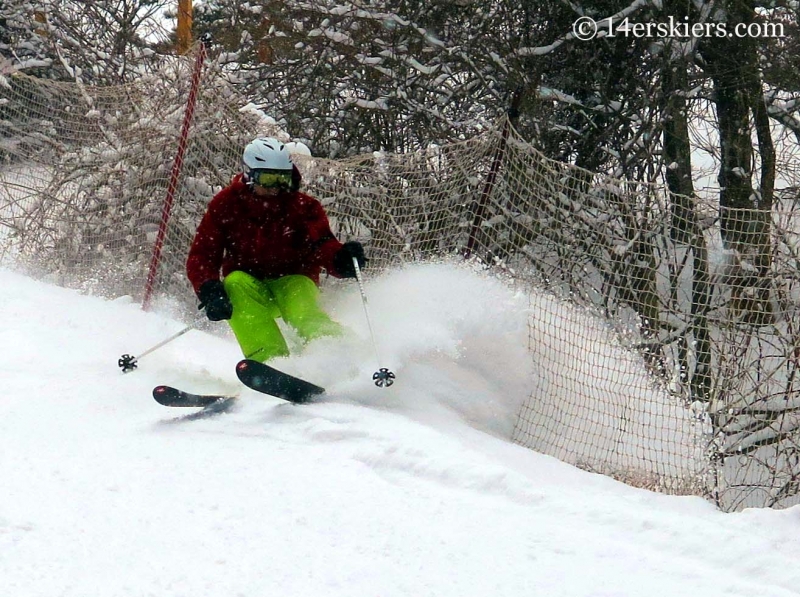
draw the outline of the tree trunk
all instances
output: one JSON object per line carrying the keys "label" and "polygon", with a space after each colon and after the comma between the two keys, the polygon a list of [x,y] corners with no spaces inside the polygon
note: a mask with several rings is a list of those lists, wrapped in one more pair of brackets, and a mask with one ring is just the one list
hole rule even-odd
{"label": "tree trunk", "polygon": [[[693,260],[691,323],[681,341],[680,359],[681,381],[689,381],[691,399],[705,401],[710,400],[711,380],[711,349],[707,315],[710,299],[709,273],[707,248],[695,209],[692,175],[691,150],[687,113],[687,101],[685,95],[689,88],[687,66],[683,59],[675,59],[669,54],[671,47],[666,48],[666,62],[662,71],[662,82],[664,125],[664,160],[667,165],[666,178],[672,201],[672,237],[675,242],[687,244],[692,252]],[[690,346],[694,346],[695,356],[693,373],[689,360]]]}
{"label": "tree trunk", "polygon": [[[774,152],[763,103],[757,60],[757,48],[754,38],[729,36],[709,39],[704,52],[707,69],[713,81],[721,152],[721,165],[718,177],[720,188],[720,216],[722,240],[726,248],[736,251],[737,259],[736,270],[731,278],[731,313],[733,317],[747,323],[761,325],[771,322],[771,305],[768,294],[768,277],[770,266],[770,212],[774,181]],[[756,16],[752,0],[728,0],[721,5],[726,11],[728,31],[732,31],[738,23],[751,24]],[[755,122],[762,163],[760,192],[755,190],[752,183],[754,154],[751,119]]]}

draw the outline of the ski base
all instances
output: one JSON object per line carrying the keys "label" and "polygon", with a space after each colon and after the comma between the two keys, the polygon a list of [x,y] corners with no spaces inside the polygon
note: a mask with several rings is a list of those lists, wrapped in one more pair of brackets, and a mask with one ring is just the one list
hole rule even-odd
{"label": "ski base", "polygon": [[237,364],[236,371],[239,380],[246,386],[256,391],[267,394],[298,404],[303,404],[313,401],[315,397],[325,393],[325,389],[314,384],[280,371],[263,363],[249,359],[244,359]]}
{"label": "ski base", "polygon": [[219,403],[228,401],[234,399],[234,396],[222,395],[203,395],[186,392],[177,389],[170,386],[161,385],[153,389],[153,398],[160,404],[170,407],[207,407]]}

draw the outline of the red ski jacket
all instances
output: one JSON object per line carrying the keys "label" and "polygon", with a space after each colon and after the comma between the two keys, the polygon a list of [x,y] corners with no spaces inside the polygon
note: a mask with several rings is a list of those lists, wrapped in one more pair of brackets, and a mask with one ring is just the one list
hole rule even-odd
{"label": "red ski jacket", "polygon": [[239,174],[211,200],[193,241],[187,260],[187,275],[196,292],[205,281],[220,279],[220,269],[224,277],[237,269],[262,280],[296,274],[305,275],[319,285],[320,269],[324,268],[332,275],[340,277],[333,264],[333,258],[342,245],[331,232],[327,216],[321,204],[311,196],[295,191],[283,193],[275,197],[262,198],[254,194]]}

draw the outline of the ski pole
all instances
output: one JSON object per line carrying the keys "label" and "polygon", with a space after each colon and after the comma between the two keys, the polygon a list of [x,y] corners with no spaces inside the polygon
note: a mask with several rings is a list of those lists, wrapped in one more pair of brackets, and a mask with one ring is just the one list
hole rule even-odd
{"label": "ski pole", "polygon": [[133,356],[129,354],[123,354],[118,361],[118,365],[124,374],[134,370],[138,367],[138,360],[162,347],[195,328],[204,318],[198,318],[197,320],[173,335],[138,355],[139,356]]}
{"label": "ski pole", "polygon": [[370,317],[367,304],[367,299],[360,267],[357,258],[353,257],[352,259],[361,296],[366,319],[368,326],[375,355],[379,368],[373,375],[373,379],[376,386],[381,387],[387,387],[393,385],[395,378],[395,374],[387,368],[380,368],[380,358]]}

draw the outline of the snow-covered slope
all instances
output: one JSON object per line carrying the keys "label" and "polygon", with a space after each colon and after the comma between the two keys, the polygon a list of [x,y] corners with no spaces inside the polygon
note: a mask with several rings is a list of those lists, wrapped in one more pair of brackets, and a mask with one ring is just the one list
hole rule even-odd
{"label": "snow-covered slope", "polygon": [[[231,368],[240,355],[232,340],[195,331],[143,360],[137,372],[122,376],[115,363],[122,352],[138,353],[181,328],[182,323],[144,312],[129,301],[106,301],[39,283],[6,271],[0,277],[0,595],[17,597],[248,596],[571,596],[794,595],[800,593],[800,509],[723,514],[701,499],[653,495],[579,470],[506,441],[531,375],[523,300],[500,284],[467,270],[437,265],[412,267],[374,280],[367,286],[382,360],[399,375],[397,385],[384,391],[372,387],[369,378],[376,367],[357,292],[347,285],[326,297],[327,305],[353,332],[348,339],[320,342],[278,365],[329,387],[326,402],[299,407],[239,389]],[[153,385],[171,383],[195,390],[227,390],[241,393],[236,410],[208,417],[162,408],[149,396]]]}

